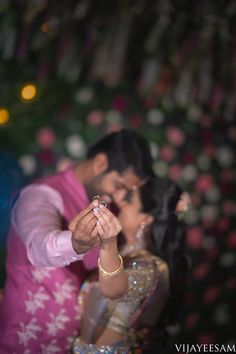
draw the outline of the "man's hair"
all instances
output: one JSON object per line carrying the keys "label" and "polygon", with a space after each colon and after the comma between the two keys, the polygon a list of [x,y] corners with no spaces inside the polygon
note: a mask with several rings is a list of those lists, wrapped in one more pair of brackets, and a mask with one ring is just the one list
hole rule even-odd
{"label": "man's hair", "polygon": [[87,158],[90,159],[94,157],[99,153],[105,153],[108,159],[108,167],[107,172],[114,170],[120,173],[124,172],[127,168],[132,168],[136,175],[138,175],[141,179],[145,179],[152,175],[153,175],[152,166],[152,159],[148,143],[145,139],[136,132],[132,130],[122,129],[122,130],[108,134],[88,149],[87,154]]}

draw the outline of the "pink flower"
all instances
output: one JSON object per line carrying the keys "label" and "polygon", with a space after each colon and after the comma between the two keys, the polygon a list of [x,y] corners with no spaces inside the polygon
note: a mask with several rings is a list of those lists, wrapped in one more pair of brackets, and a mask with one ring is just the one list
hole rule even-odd
{"label": "pink flower", "polygon": [[222,194],[224,197],[229,196],[231,192],[231,188],[230,183],[225,182],[220,185],[220,190]]}
{"label": "pink flower", "polygon": [[214,301],[218,298],[220,292],[218,287],[214,286],[208,288],[207,289],[204,294],[203,297],[203,302],[206,304],[208,304]]}
{"label": "pink flower", "polygon": [[197,265],[193,271],[193,274],[194,278],[199,279],[204,278],[207,274],[209,271],[209,265],[206,263],[199,263],[201,264]]}
{"label": "pink flower", "polygon": [[195,227],[189,228],[187,232],[187,242],[188,246],[194,249],[198,249],[198,248],[202,247],[203,239],[203,232],[201,228],[196,226]]}
{"label": "pink flower", "polygon": [[195,326],[196,328],[196,326],[199,321],[199,314],[197,313],[191,313],[186,319],[186,320],[185,324],[187,329],[193,329]]}
{"label": "pink flower", "polygon": [[195,156],[190,152],[186,152],[188,153],[185,153],[183,157],[183,161],[186,163],[193,163],[195,160]]}
{"label": "pink flower", "polygon": [[138,114],[131,116],[129,119],[130,122],[132,127],[135,128],[137,128],[141,126],[143,122],[143,118],[139,115]]}
{"label": "pink flower", "polygon": [[215,153],[215,148],[214,146],[210,144],[206,144],[203,149],[205,153],[208,157],[214,157]]}
{"label": "pink flower", "polygon": [[202,126],[206,128],[208,128],[212,126],[212,121],[211,117],[206,114],[205,113],[202,117],[201,122]]}
{"label": "pink flower", "polygon": [[177,127],[173,126],[168,126],[166,130],[166,134],[169,141],[171,143],[174,145],[179,146],[183,144],[185,140],[185,136],[182,130]]}
{"label": "pink flower", "polygon": [[197,342],[198,340],[198,344],[214,344],[215,340],[215,336],[211,334],[205,333],[204,334],[200,334],[198,337]]}
{"label": "pink flower", "polygon": [[223,182],[228,182],[232,181],[235,177],[235,174],[233,170],[224,169],[221,173],[221,178]]}
{"label": "pink flower", "polygon": [[229,248],[231,248],[236,249],[236,231],[232,231],[234,232],[231,232],[227,238],[227,244]]}
{"label": "pink flower", "polygon": [[178,181],[181,177],[182,171],[182,167],[180,165],[176,164],[175,164],[171,166],[169,170],[169,177],[175,181]]}
{"label": "pink flower", "polygon": [[153,95],[154,96],[149,96],[145,99],[144,103],[144,107],[147,109],[151,108],[155,106],[157,102],[157,98]]}
{"label": "pink flower", "polygon": [[188,192],[182,192],[182,193],[178,202],[176,206],[176,211],[179,212],[186,212],[189,208],[191,206],[192,202],[190,195]]}
{"label": "pink flower", "polygon": [[207,251],[206,255],[209,260],[211,260],[216,259],[219,255],[219,249],[217,248],[212,248],[214,249],[209,249],[211,250]]}
{"label": "pink flower", "polygon": [[236,141],[236,127],[230,127],[228,133],[229,138],[233,141]]}
{"label": "pink flower", "polygon": [[236,278],[234,277],[229,279],[228,279],[226,283],[226,287],[231,290],[235,289],[236,287]]}
{"label": "pink flower", "polygon": [[37,134],[37,140],[39,145],[44,148],[49,148],[54,144],[55,140],[55,135],[54,131],[50,128],[43,128],[39,130]]}
{"label": "pink flower", "polygon": [[97,126],[101,124],[103,121],[104,117],[104,113],[100,110],[95,110],[91,112],[90,112],[87,117],[87,122],[88,120],[89,125],[93,126]]}
{"label": "pink flower", "polygon": [[173,159],[175,155],[175,151],[171,146],[165,145],[167,146],[163,146],[160,150],[160,156],[163,160],[168,161],[174,160]]}
{"label": "pink flower", "polygon": [[213,134],[211,130],[204,130],[201,134],[201,140],[204,145],[207,144],[212,143],[213,141]]}
{"label": "pink flower", "polygon": [[226,218],[222,218],[218,221],[217,226],[217,230],[221,232],[224,232],[229,228],[230,224],[229,220]]}
{"label": "pink flower", "polygon": [[211,101],[211,102],[213,106],[218,107],[222,102],[224,98],[225,93],[224,92],[223,88],[219,85],[215,87],[212,94]]}
{"label": "pink flower", "polygon": [[213,177],[209,174],[204,174],[200,176],[199,176],[196,182],[196,187],[198,191],[198,192],[203,193],[207,191],[209,187],[211,187],[213,185],[214,181]]}
{"label": "pink flower", "polygon": [[59,109],[59,110],[58,114],[60,119],[63,120],[70,116],[70,108],[67,104],[63,104]]}
{"label": "pink flower", "polygon": [[39,155],[39,159],[42,165],[47,166],[51,165],[54,161],[55,158],[51,151],[41,151]]}
{"label": "pink flower", "polygon": [[228,216],[233,215],[235,215],[236,213],[236,204],[232,201],[226,201],[225,203],[224,201],[223,208],[224,215]]}
{"label": "pink flower", "polygon": [[117,110],[119,111],[123,111],[127,106],[127,100],[122,96],[118,96],[114,98],[112,102],[112,107]]}

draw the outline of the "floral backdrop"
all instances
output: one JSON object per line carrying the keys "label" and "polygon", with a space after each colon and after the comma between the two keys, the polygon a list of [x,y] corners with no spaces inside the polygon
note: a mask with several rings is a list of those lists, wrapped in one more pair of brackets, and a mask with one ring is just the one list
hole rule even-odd
{"label": "floral backdrop", "polygon": [[17,1],[13,2],[6,0],[0,2],[0,206],[1,286],[4,284],[5,245],[11,204],[16,190],[36,177],[63,169],[72,161],[83,158],[87,147],[106,133],[125,127],[136,129],[148,139],[154,159],[154,169],[158,175],[169,176],[190,192],[194,206],[186,216],[188,227],[187,243],[191,268],[183,313],[179,325],[170,328],[170,353],[173,353],[173,343],[236,343],[233,324],[235,309],[236,218],[235,157],[236,129],[235,122],[236,96],[236,2],[171,0],[105,1],[95,2],[88,0],[60,2],[41,0]]}

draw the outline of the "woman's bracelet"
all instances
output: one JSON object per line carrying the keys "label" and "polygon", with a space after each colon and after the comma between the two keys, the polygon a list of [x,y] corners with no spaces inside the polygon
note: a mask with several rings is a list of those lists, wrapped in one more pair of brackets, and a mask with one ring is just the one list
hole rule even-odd
{"label": "woman's bracelet", "polygon": [[112,272],[108,272],[103,269],[101,265],[100,258],[98,260],[98,266],[100,273],[103,277],[111,277],[115,276],[120,273],[123,268],[123,259],[119,254],[120,263],[119,267],[116,270]]}

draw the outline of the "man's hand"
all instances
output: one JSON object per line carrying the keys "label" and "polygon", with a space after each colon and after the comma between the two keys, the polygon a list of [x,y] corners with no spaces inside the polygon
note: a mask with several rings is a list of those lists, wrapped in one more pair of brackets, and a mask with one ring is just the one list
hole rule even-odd
{"label": "man's hand", "polygon": [[70,231],[72,231],[72,244],[75,251],[79,254],[87,252],[88,250],[92,248],[99,243],[99,238],[98,231],[96,226],[97,222],[97,219],[92,210],[100,203],[95,199],[88,207],[83,210],[78,214],[74,217],[69,226]]}

